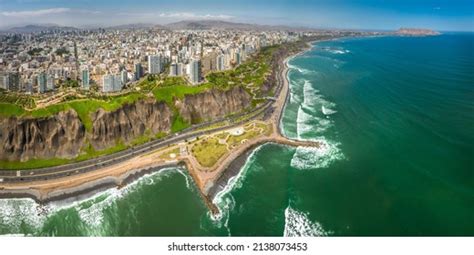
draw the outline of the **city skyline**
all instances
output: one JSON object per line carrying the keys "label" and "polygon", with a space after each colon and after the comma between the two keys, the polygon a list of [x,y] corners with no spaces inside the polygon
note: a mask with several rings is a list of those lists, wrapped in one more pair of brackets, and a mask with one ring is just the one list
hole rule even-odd
{"label": "city skyline", "polygon": [[55,24],[65,26],[86,27],[110,26],[139,23],[165,24],[183,20],[223,20],[231,22],[237,22],[270,25],[286,25],[313,28],[379,29],[386,30],[396,29],[400,27],[420,27],[434,29],[442,31],[473,31],[474,3],[470,1],[460,1],[454,6],[447,1],[420,1],[413,3],[406,1],[394,1],[368,0],[355,2],[351,1],[317,1],[310,3],[298,0],[294,1],[279,0],[270,2],[266,1],[216,1],[212,0],[198,1],[184,1],[180,0],[171,2],[155,1],[142,1],[138,4],[128,0],[117,3],[107,0],[98,2],[87,0],[74,1],[52,0],[20,0],[12,1],[0,0],[0,28],[4,28],[32,24]]}

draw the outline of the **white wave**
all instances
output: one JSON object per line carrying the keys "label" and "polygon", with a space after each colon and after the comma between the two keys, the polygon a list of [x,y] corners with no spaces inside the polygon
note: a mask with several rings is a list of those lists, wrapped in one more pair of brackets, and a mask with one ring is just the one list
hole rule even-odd
{"label": "white wave", "polygon": [[186,187],[190,190],[194,190],[195,186],[192,185],[192,181],[191,178],[187,172],[185,172],[185,169],[180,168],[176,169],[178,173],[180,173],[185,179],[186,183]]}
{"label": "white wave", "polygon": [[296,80],[291,80],[290,83],[290,91],[289,89],[290,97],[290,103],[299,103],[302,101],[300,97],[297,92],[298,87],[300,86],[300,82]]}
{"label": "white wave", "polygon": [[306,112],[310,110],[305,110],[306,108],[302,105],[298,108],[297,119],[297,139],[304,139],[304,137],[312,135],[321,133],[327,130],[332,124],[330,120],[322,118],[317,117]]}
{"label": "white wave", "polygon": [[[104,210],[115,206],[116,201],[122,198],[131,192],[135,191],[140,187],[153,185],[173,173],[178,172],[187,178],[186,175],[180,172],[181,170],[177,168],[167,168],[159,171],[144,175],[144,176],[133,182],[121,189],[115,188],[107,190],[87,199],[87,200],[92,202],[90,206],[84,206],[83,201],[75,203],[73,206],[78,213],[81,220],[86,223],[90,231],[89,235],[101,235],[108,234],[101,231],[104,229]],[[186,178],[187,185],[189,185],[187,180]]]}
{"label": "white wave", "polygon": [[334,48],[326,47],[322,49],[324,49],[324,50],[333,54],[344,54],[351,53],[349,52],[351,51],[340,48]]}
{"label": "white wave", "polygon": [[339,147],[339,144],[334,143],[326,141],[323,138],[313,139],[311,140],[316,141],[321,145],[318,147],[297,147],[290,164],[291,166],[297,169],[304,170],[310,169],[325,168],[335,161],[340,160],[344,158],[344,156],[338,147]]}
{"label": "white wave", "polygon": [[321,110],[324,115],[331,115],[335,113],[337,113],[337,111],[331,109],[326,107],[323,105],[322,104]]}
{"label": "white wave", "polygon": [[315,105],[322,97],[322,96],[318,94],[319,92],[319,90],[315,89],[309,81],[305,80],[305,82],[303,86],[303,104],[306,106],[310,107]]}
{"label": "white wave", "polygon": [[327,236],[329,232],[326,232],[320,223],[310,221],[307,213],[301,212],[294,209],[289,206],[285,209],[285,223],[283,236],[288,237],[308,237],[323,236]]}
{"label": "white wave", "polygon": [[213,222],[219,227],[225,227],[227,230],[230,237],[230,230],[228,226],[229,217],[230,212],[234,209],[235,205],[235,201],[234,197],[230,194],[233,190],[241,188],[245,179],[246,174],[251,165],[255,162],[255,154],[261,149],[263,145],[261,145],[254,149],[247,159],[246,163],[244,165],[237,175],[229,179],[227,185],[220,192],[216,194],[212,202],[219,208],[219,212],[216,216],[208,211],[208,215]]}
{"label": "white wave", "polygon": [[96,235],[105,234],[100,231],[105,228],[102,225],[104,221],[103,211],[114,203],[113,202],[134,190],[141,185],[153,185],[163,177],[178,169],[175,168],[168,168],[149,174],[145,175],[121,189],[114,188],[99,192],[89,197],[80,200],[70,201],[71,200],[51,202],[45,205],[41,205],[37,203],[32,199],[27,198],[19,199],[0,199],[0,227],[7,229],[12,234],[20,234],[24,225],[28,226],[31,230],[40,230],[48,218],[62,210],[72,209],[76,210],[81,220],[87,224],[89,235]]}
{"label": "white wave", "polygon": [[301,73],[304,74],[313,74],[318,73],[314,70],[311,70],[295,66],[296,65],[288,64],[288,68],[296,70]]}
{"label": "white wave", "polygon": [[45,208],[36,203],[34,200],[27,198],[22,198],[20,199],[0,199],[0,228],[7,229],[10,233],[8,234],[21,234],[22,228],[26,226],[31,229],[35,230],[44,223],[47,218]]}

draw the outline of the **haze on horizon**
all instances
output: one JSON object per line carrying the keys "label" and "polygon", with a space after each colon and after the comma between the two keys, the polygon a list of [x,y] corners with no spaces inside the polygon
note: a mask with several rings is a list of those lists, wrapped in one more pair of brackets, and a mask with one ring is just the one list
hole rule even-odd
{"label": "haze on horizon", "polygon": [[134,23],[143,23],[164,24],[184,20],[223,20],[231,22],[237,22],[273,25],[301,26],[315,28],[379,29],[384,30],[391,30],[403,27],[412,27],[427,28],[444,31],[474,31],[474,1],[466,0],[453,1],[443,0],[410,1],[404,0],[361,0],[357,1],[339,0],[322,0],[309,2],[301,0],[268,0],[256,1],[252,0],[218,1],[214,0],[188,1],[181,0],[163,1],[141,0],[143,1],[123,0],[119,2],[112,0],[79,0],[75,1],[57,0],[0,0],[0,28],[5,28],[30,24],[55,24],[63,26],[90,27],[120,25]]}

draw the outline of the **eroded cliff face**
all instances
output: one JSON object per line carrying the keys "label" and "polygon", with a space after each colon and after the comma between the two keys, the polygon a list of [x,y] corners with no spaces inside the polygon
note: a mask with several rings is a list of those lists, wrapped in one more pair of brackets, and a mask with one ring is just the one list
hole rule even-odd
{"label": "eroded cliff face", "polygon": [[223,91],[215,89],[202,93],[194,95],[188,95],[182,100],[177,100],[175,104],[181,116],[187,121],[191,123],[197,123],[203,121],[207,121],[233,113],[239,112],[251,105],[251,96],[241,87],[235,87],[227,91]]}
{"label": "eroded cliff face", "polygon": [[0,159],[25,161],[34,158],[50,158],[54,157],[67,158],[71,158],[77,156],[84,143],[86,133],[83,125],[77,115],[76,111],[70,110],[45,118],[18,118],[14,117],[0,120],[0,141],[1,145],[0,154]]}
{"label": "eroded cliff face", "polygon": [[[128,143],[143,135],[154,135],[161,132],[170,133],[173,117],[173,112],[165,102],[157,102],[153,99],[148,99],[125,105],[114,111],[108,112],[102,109],[91,114],[92,128],[90,132],[86,130],[77,114],[74,110],[65,111],[46,118],[15,117],[0,119],[0,160],[23,161],[35,158],[47,159],[52,158],[73,158],[79,155],[84,147],[90,143],[97,150],[102,150],[116,145],[117,141]],[[193,123],[214,119],[232,113],[239,112],[251,105],[251,96],[242,88],[236,87],[227,91],[212,90],[196,95],[188,95],[181,101],[176,101],[175,105],[182,117],[187,121]]]}
{"label": "eroded cliff face", "polygon": [[118,139],[128,142],[144,134],[148,129],[153,135],[162,132],[169,132],[171,128],[172,118],[172,113],[168,106],[164,103],[153,100],[139,101],[133,104],[125,105],[116,111],[108,112],[101,109],[92,115],[93,125],[92,131],[89,136],[89,140],[96,149],[103,149],[114,145]]}

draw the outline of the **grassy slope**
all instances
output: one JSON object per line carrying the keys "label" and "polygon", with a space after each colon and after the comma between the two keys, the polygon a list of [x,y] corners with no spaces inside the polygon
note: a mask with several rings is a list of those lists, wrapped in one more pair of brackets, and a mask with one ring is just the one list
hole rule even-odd
{"label": "grassy slope", "polygon": [[[162,101],[168,104],[173,111],[173,120],[171,130],[172,133],[178,132],[190,126],[179,114],[174,105],[175,99],[182,99],[187,95],[199,94],[212,88],[227,89],[239,85],[244,85],[245,89],[253,94],[252,89],[258,90],[264,80],[264,76],[268,71],[268,66],[267,62],[274,47],[264,49],[254,60],[242,64],[235,69],[221,72],[214,72],[207,75],[206,78],[207,82],[198,86],[191,86],[181,77],[168,77],[161,81],[143,79],[138,86],[142,90],[139,92],[133,92],[123,95],[98,99],[80,99],[62,103],[31,111],[27,111],[13,101],[10,97],[7,102],[0,101],[0,116],[6,117],[15,116],[47,117],[69,109],[75,110],[87,130],[91,132],[92,126],[92,122],[90,114],[101,108],[107,111],[112,111],[117,109],[125,104],[134,102],[140,99],[147,97],[146,93],[151,92],[157,101]],[[26,162],[12,161],[0,161],[0,169],[25,169],[47,167],[90,159],[96,157],[113,153],[127,148],[127,145],[120,142],[115,146],[102,151],[96,151],[90,146],[84,149],[82,154],[74,159],[33,159]],[[166,135],[161,133],[156,135],[142,136],[131,142],[129,146],[136,145],[146,142],[153,138],[160,138]],[[21,102],[26,101],[23,97]]]}

